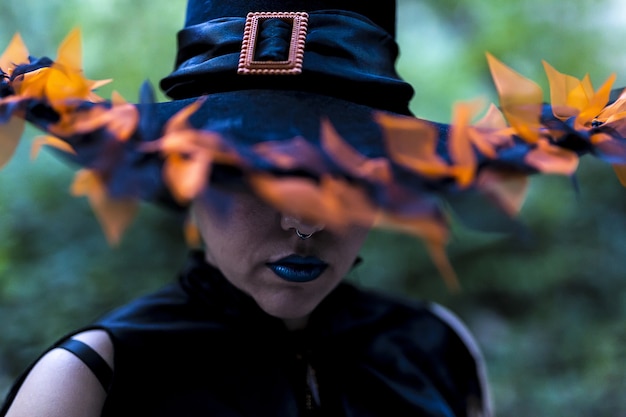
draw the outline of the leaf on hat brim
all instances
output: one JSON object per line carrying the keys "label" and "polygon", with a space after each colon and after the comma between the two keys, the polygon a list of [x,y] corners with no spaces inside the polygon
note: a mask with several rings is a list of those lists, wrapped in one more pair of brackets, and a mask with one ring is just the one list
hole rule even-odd
{"label": "leaf on hat brim", "polygon": [[281,212],[296,216],[309,222],[325,224],[329,229],[342,230],[353,223],[368,227],[372,225],[377,214],[377,210],[370,202],[363,190],[342,180],[333,178],[327,176],[320,178],[319,183],[305,177],[276,177],[266,174],[257,174],[250,177],[250,184],[258,195]]}
{"label": "leaf on hat brim", "polygon": [[67,69],[59,64],[53,64],[48,70],[48,74],[45,87],[45,95],[54,109],[63,114],[64,110],[68,108],[73,108],[75,104],[69,101],[84,99],[86,100],[91,92],[86,79],[79,73]]}
{"label": "leaf on hat brim", "polygon": [[477,180],[477,186],[479,190],[490,198],[510,216],[514,216],[518,214],[526,198],[529,184],[529,180],[526,174],[513,171],[509,171],[492,169],[484,169],[480,171]]}
{"label": "leaf on hat brim", "polygon": [[63,118],[68,110],[73,108],[77,101],[85,100],[96,101],[103,100],[93,93],[92,89],[106,84],[109,80],[93,81],[86,79],[83,74],[82,65],[82,51],[79,29],[74,29],[61,44],[58,50],[57,60],[49,67],[40,68],[24,74],[23,78],[13,84],[17,95],[42,99],[48,99],[51,105]]}
{"label": "leaf on hat brim", "polygon": [[111,95],[111,102],[113,106],[119,106],[128,104],[128,101],[117,91],[113,91]]}
{"label": "leaf on hat brim", "polygon": [[86,99],[92,94],[91,91],[94,85],[100,86],[105,84],[105,81],[94,82],[86,79],[83,75],[81,33],[80,29],[74,28],[66,37],[62,42],[58,49],[56,62],[52,65],[47,84],[46,93],[48,99],[55,105],[60,106],[63,100],[72,99]]}
{"label": "leaf on hat brim", "polygon": [[163,170],[165,182],[175,198],[180,203],[185,204],[194,199],[207,185],[213,162],[235,165],[241,163],[237,154],[226,147],[221,136],[216,133],[192,128],[188,121],[189,117],[199,109],[205,98],[200,98],[179,111],[171,117],[165,127],[165,135],[158,140],[142,144],[141,149],[146,152],[160,152],[166,157]]}
{"label": "leaf on hat brim", "polygon": [[12,157],[14,154],[25,127],[25,123],[24,119],[15,116],[10,118],[8,122],[4,123],[0,123],[0,170],[4,167]]}
{"label": "leaf on hat brim", "polygon": [[552,145],[546,139],[540,139],[535,148],[530,150],[525,156],[525,162],[539,171],[543,173],[552,174],[573,175],[578,166],[579,159],[577,154],[573,151]]}
{"label": "leaf on hat brim", "polygon": [[49,128],[52,132],[61,136],[67,136],[78,133],[89,133],[101,128],[105,128],[115,138],[120,141],[124,142],[128,140],[136,130],[139,122],[139,112],[135,106],[118,100],[109,108],[97,105],[85,110],[74,113],[74,117],[65,125],[59,125]]}
{"label": "leaf on hat brim", "polygon": [[613,164],[612,166],[615,173],[620,183],[623,187],[626,187],[626,164]]}
{"label": "leaf on hat brim", "polygon": [[490,158],[495,158],[497,155],[497,149],[513,145],[512,133],[512,129],[508,126],[505,118],[501,111],[492,103],[483,117],[474,124],[472,129],[469,130],[470,140],[478,149],[482,154]]}
{"label": "leaf on hat brim", "polygon": [[593,154],[597,157],[611,164],[621,165],[626,163],[626,141],[620,136],[626,129],[626,119],[619,119],[607,124],[611,129],[604,129],[604,125],[599,131],[591,130],[591,134],[589,140],[593,148]]}
{"label": "leaf on hat brim", "polygon": [[186,106],[173,115],[168,121],[165,127],[165,133],[183,130],[190,129],[191,127],[188,121],[189,117],[190,117],[201,107],[205,100],[205,97],[201,97],[195,101],[191,104]]}
{"label": "leaf on hat brim", "polygon": [[517,134],[525,140],[531,143],[535,143],[539,138],[539,133],[541,128],[540,117],[543,101],[543,93],[541,87],[534,82],[508,67],[498,60],[492,55],[487,52],[487,58],[490,70],[499,96],[500,106],[509,124],[516,130]]}
{"label": "leaf on hat brim", "polygon": [[610,97],[612,87],[616,79],[616,74],[613,72],[605,82],[592,96],[589,100],[588,105],[582,109],[576,120],[579,126],[589,126],[599,113],[601,113],[608,102]]}
{"label": "leaf on hat brim", "polygon": [[616,77],[613,73],[598,91],[594,91],[590,78],[588,74],[581,80],[569,75],[564,74],[558,71],[544,60],[543,62],[544,68],[549,80],[551,96],[551,102],[555,117],[564,120],[570,117],[576,116],[576,121],[578,128],[588,126],[593,119],[603,110],[609,100],[611,89]]}
{"label": "leaf on hat brim", "polygon": [[10,42],[7,48],[0,57],[0,69],[11,76],[12,69],[17,65],[29,63],[29,52],[20,35],[16,33]]}
{"label": "leaf on hat brim", "polygon": [[376,221],[376,226],[386,228],[415,236],[421,239],[424,243],[429,254],[430,258],[440,274],[446,285],[452,291],[456,291],[460,289],[460,285],[456,274],[450,262],[445,249],[449,239],[449,229],[447,224],[442,217],[436,215],[419,217],[407,218],[391,215],[387,213],[382,213]]}
{"label": "leaf on hat brim", "polygon": [[120,243],[123,233],[132,221],[138,208],[138,201],[133,198],[114,199],[108,195],[106,188],[99,175],[95,171],[84,169],[77,172],[73,183],[71,187],[71,193],[76,196],[87,196],[90,204],[101,226],[109,244],[116,245]]}
{"label": "leaf on hat brim", "polygon": [[[112,79],[104,79],[102,80],[87,80],[87,83],[91,91],[97,90],[99,88],[112,82],[114,80]],[[103,99],[94,93],[92,93],[88,96],[88,100],[94,102],[104,101],[104,99]]]}
{"label": "leaf on hat brim", "polygon": [[460,291],[461,287],[456,273],[449,259],[444,245],[434,244],[430,242],[426,242],[426,247],[431,259],[442,277],[448,289],[454,292]]}
{"label": "leaf on hat brim", "polygon": [[[610,123],[616,120],[622,119],[626,118],[626,88],[624,90],[615,102],[607,106],[597,115],[596,120],[602,123]],[[622,136],[626,136],[624,133]]]}
{"label": "leaf on hat brim", "polygon": [[13,82],[13,87],[17,96],[20,96],[24,98],[37,98],[39,99],[44,98],[45,94],[46,84],[50,68],[44,67],[46,68],[40,68],[36,70],[28,72]]}
{"label": "leaf on hat brim", "polygon": [[49,146],[74,155],[76,154],[75,150],[66,142],[54,136],[45,135],[47,136],[40,136],[34,139],[31,147],[31,151],[30,155],[32,160],[36,159],[40,152],[42,146]]}
{"label": "leaf on hat brim", "polygon": [[271,163],[276,167],[283,170],[307,169],[314,173],[323,170],[324,163],[322,156],[317,148],[304,138],[298,136],[288,140],[265,141],[255,144],[252,149],[255,154]]}
{"label": "leaf on hat brim", "polygon": [[58,49],[56,62],[60,65],[74,72],[81,72],[83,67],[82,64],[82,47],[81,32],[79,28],[74,28],[64,39]]}
{"label": "leaf on hat brim", "polygon": [[321,122],[321,142],[322,146],[329,156],[348,173],[357,178],[362,178],[375,183],[388,184],[392,179],[392,175],[391,168],[387,159],[381,158],[368,158],[361,154],[341,137],[326,117]]}
{"label": "leaf on hat brim", "polygon": [[168,155],[164,165],[163,172],[164,179],[169,189],[176,200],[182,204],[186,204],[200,194],[202,190],[206,187],[210,173],[212,160],[208,151],[199,151],[185,155],[178,153],[173,153]]}
{"label": "leaf on hat brim", "polygon": [[188,247],[197,247],[201,246],[201,241],[202,241],[200,232],[197,224],[193,216],[191,214],[187,216],[184,226],[184,233],[185,241]]}
{"label": "leaf on hat brim", "polygon": [[[473,182],[475,175],[477,163],[476,156],[471,143],[470,129],[471,130],[470,124],[472,119],[479,109],[482,104],[478,101],[473,102],[459,103],[454,106],[453,115],[448,144],[450,155],[453,162],[452,171],[456,178],[458,185],[462,188],[466,188]],[[495,150],[490,153],[495,154]],[[480,145],[486,145],[484,142]]]}
{"label": "leaf on hat brim", "polygon": [[588,97],[594,91],[588,91],[580,80],[572,76],[560,72],[545,61],[542,61],[549,82],[550,90],[550,100],[554,116],[562,120],[578,115],[581,109],[587,105]]}
{"label": "leaf on hat brim", "polygon": [[424,176],[438,178],[450,175],[450,168],[446,161],[437,154],[437,143],[439,139],[437,128],[428,122],[410,117],[396,116],[381,112],[377,112],[374,117],[383,130],[386,147],[391,159],[395,162]]}
{"label": "leaf on hat brim", "polygon": [[239,165],[241,161],[235,152],[227,148],[221,136],[213,132],[193,129],[187,122],[189,116],[202,104],[199,100],[175,113],[166,126],[164,136],[157,140],[142,144],[140,149],[146,152],[161,152],[165,157],[164,170],[164,179],[174,197],[181,203],[185,204],[196,197],[207,184],[212,163],[217,163],[229,165]]}

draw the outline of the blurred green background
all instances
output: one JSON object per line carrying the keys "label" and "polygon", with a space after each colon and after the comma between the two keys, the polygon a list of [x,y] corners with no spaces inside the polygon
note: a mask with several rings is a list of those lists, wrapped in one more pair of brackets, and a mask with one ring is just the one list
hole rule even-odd
{"label": "blurred green background", "polygon": [[[461,293],[448,292],[419,242],[411,238],[384,232],[373,232],[363,252],[365,262],[350,278],[362,284],[415,297],[436,300],[456,311],[474,332],[486,356],[497,416],[626,416],[626,195],[607,164],[586,158],[576,178],[577,192],[570,178],[553,177],[532,178],[532,188],[521,215],[527,230],[519,236],[489,235],[470,231],[455,223],[449,254],[463,286]],[[4,394],[12,380],[46,347],[62,335],[89,322],[111,308],[172,280],[186,253],[177,217],[146,205],[118,248],[109,248],[85,200],[68,197],[73,170],[44,151],[36,161],[29,161],[29,140],[23,140],[17,155],[0,174],[0,395]],[[487,50],[510,66],[547,88],[541,60],[579,78],[588,72],[597,88],[613,71],[618,74],[617,86],[626,86],[626,7],[621,0],[528,0],[517,2],[490,0],[399,0],[398,40],[402,49],[398,70],[417,90],[411,107],[419,117],[448,122],[454,102],[482,96],[494,102],[495,94],[483,55]],[[147,78],[154,84],[172,68],[176,32],[183,24],[185,1],[111,0],[1,0],[0,5],[0,49],[7,45],[14,32],[21,32],[33,56],[56,56],[56,47],[72,27],[82,27],[85,73],[90,79],[114,78],[114,84],[99,91],[107,98],[113,89],[135,102],[140,83]],[[29,129],[23,139],[38,135]]]}

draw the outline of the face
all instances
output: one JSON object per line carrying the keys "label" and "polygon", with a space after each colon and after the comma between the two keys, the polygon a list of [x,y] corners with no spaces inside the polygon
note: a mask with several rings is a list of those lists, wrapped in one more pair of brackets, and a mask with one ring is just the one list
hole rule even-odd
{"label": "face", "polygon": [[[230,203],[226,211],[221,211],[212,204],[204,200],[194,202],[193,211],[205,244],[206,261],[219,269],[232,284],[252,297],[264,311],[287,322],[304,320],[350,270],[367,235],[369,228],[351,225],[340,232],[335,232],[325,229],[320,225],[307,224],[294,217],[284,215],[249,193],[228,193]],[[311,237],[302,240],[296,233],[297,228],[303,235],[313,233]]]}

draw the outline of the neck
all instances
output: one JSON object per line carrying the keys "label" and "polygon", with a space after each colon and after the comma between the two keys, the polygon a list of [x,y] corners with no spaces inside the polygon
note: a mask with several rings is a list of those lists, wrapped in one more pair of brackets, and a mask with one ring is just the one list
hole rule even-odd
{"label": "neck", "polygon": [[307,325],[308,321],[308,315],[303,317],[298,318],[286,319],[282,319],[287,329],[291,331],[300,330],[304,329]]}

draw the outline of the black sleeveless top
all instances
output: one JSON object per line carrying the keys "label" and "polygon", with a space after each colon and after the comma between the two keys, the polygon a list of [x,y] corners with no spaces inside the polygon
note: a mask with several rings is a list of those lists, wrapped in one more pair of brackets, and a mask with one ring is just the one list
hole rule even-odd
{"label": "black sleeveless top", "polygon": [[487,415],[479,360],[456,330],[428,304],[402,302],[360,290],[347,283],[340,284],[314,311],[305,331],[288,331],[281,321],[264,313],[252,299],[235,288],[215,269],[203,262],[201,253],[194,253],[178,281],[151,295],[139,299],[107,315],[88,328],[103,328],[111,335],[114,345],[114,374],[102,416],[196,417],[293,416],[411,416],[454,417]]}

